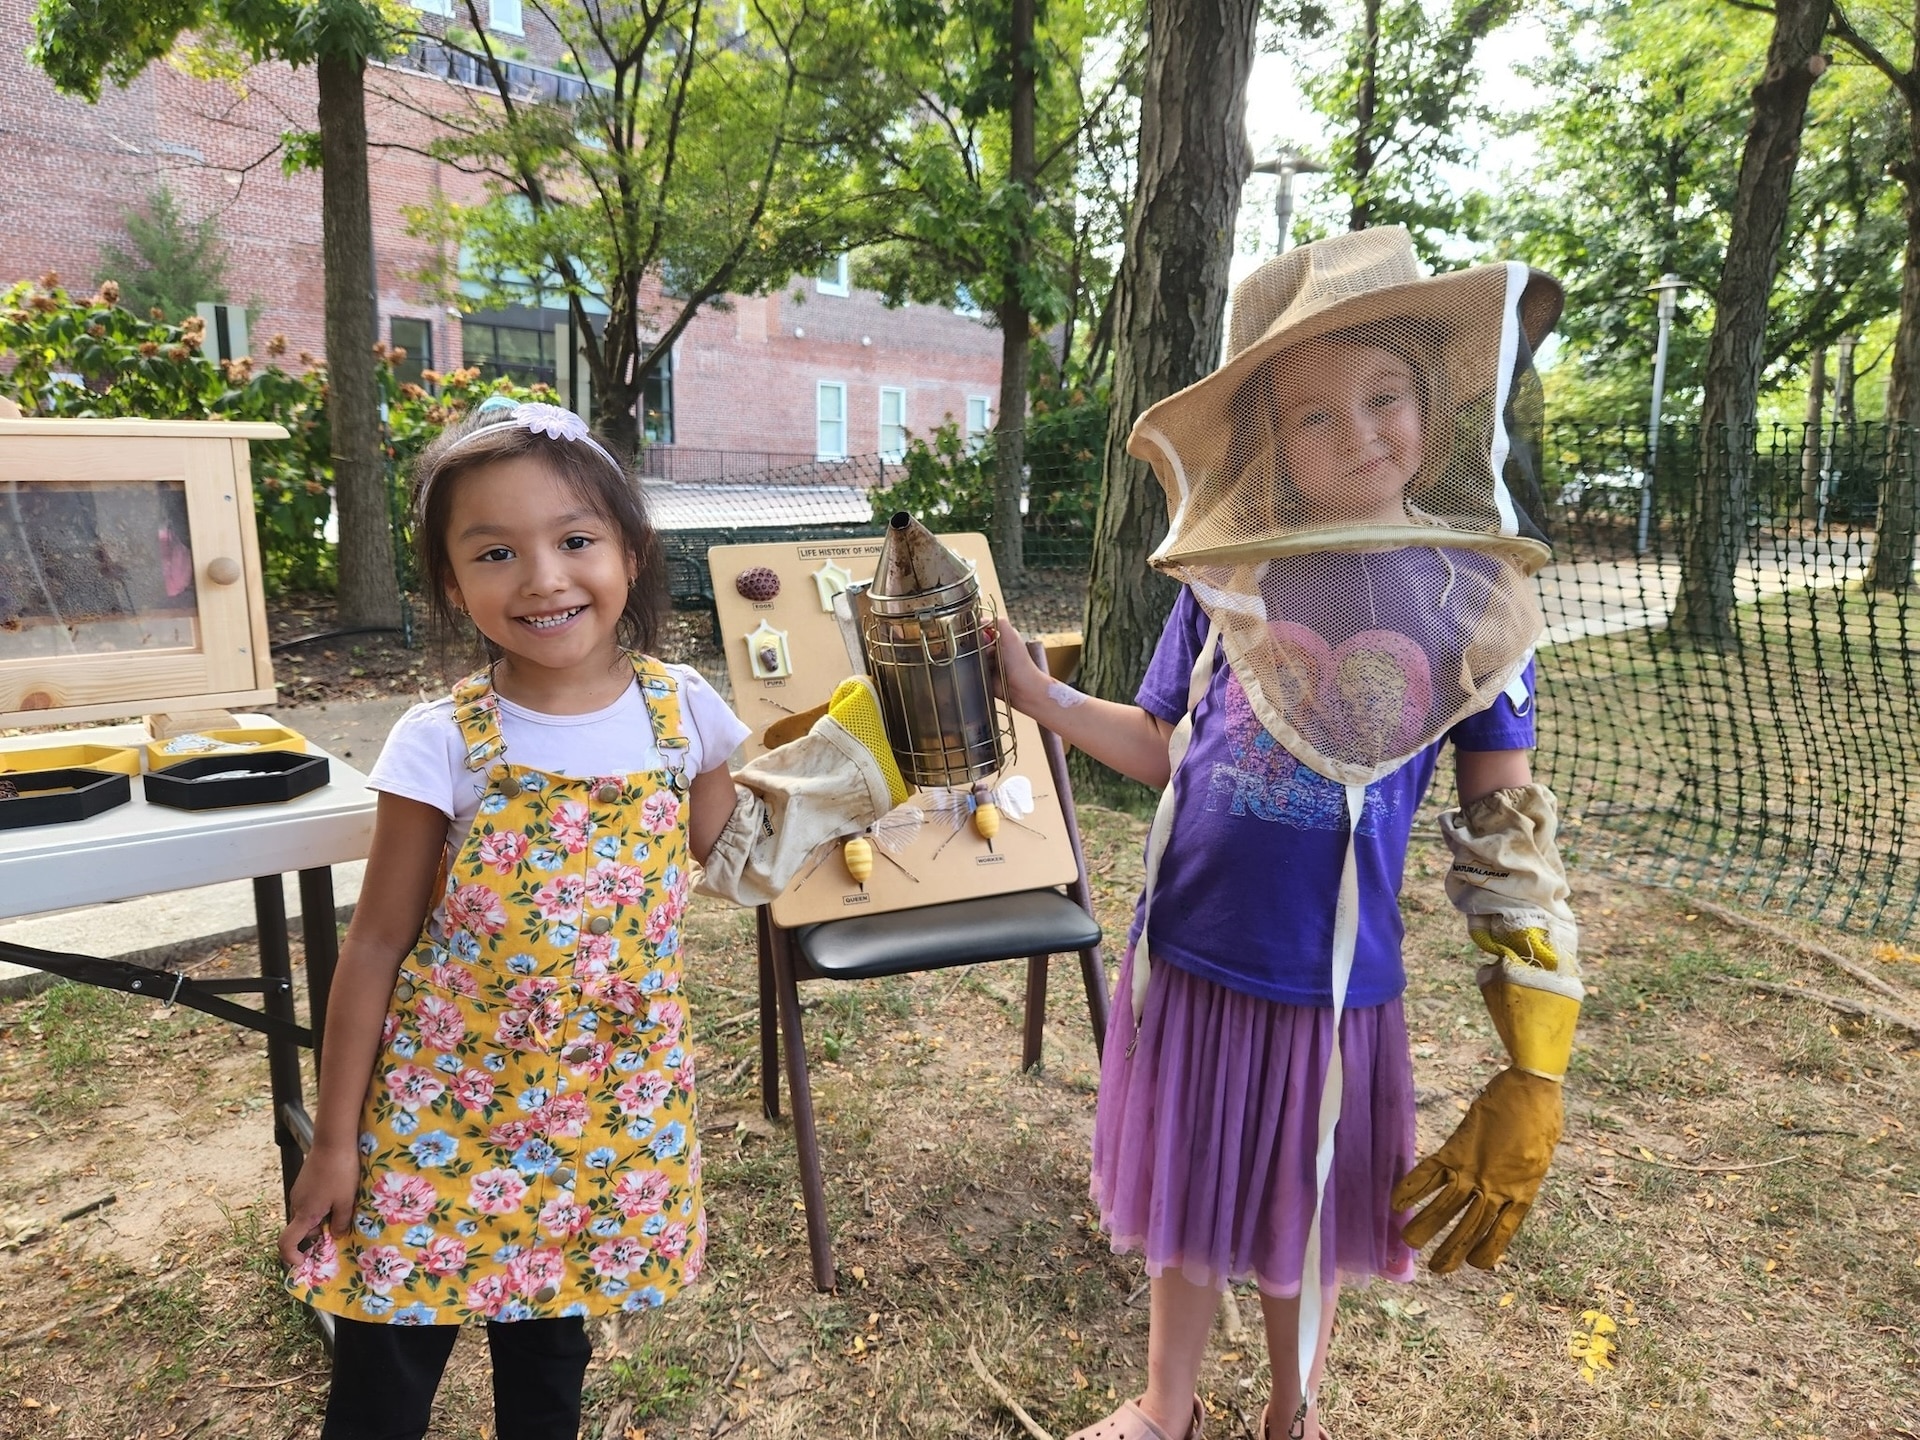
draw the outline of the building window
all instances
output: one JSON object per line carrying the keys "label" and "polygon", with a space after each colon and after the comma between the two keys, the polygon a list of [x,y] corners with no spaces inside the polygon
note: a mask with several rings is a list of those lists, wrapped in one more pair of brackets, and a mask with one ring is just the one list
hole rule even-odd
{"label": "building window", "polygon": [[821,381],[817,386],[817,457],[822,460],[844,459],[847,455],[846,414],[846,385],[840,382]]}
{"label": "building window", "polygon": [[670,348],[643,378],[641,401],[643,440],[650,445],[670,445],[674,443],[673,426],[673,356]]}
{"label": "building window", "polygon": [[451,18],[452,14],[452,0],[413,0],[413,8],[422,13]]}
{"label": "building window", "polygon": [[523,35],[522,0],[491,0],[489,8],[489,28],[497,32],[515,35]]}
{"label": "building window", "polygon": [[243,306],[201,301],[195,308],[205,327],[203,351],[207,358],[217,362],[235,360],[249,355],[246,311]]}
{"label": "building window", "polygon": [[847,297],[850,293],[850,271],[848,255],[842,254],[826,264],[816,276],[817,293],[821,295]]}
{"label": "building window", "polygon": [[895,387],[882,387],[879,391],[879,453],[884,460],[896,463],[904,459],[907,446],[906,389]]}
{"label": "building window", "polygon": [[394,348],[405,351],[405,357],[393,366],[395,377],[403,384],[426,385],[422,373],[433,368],[433,329],[430,321],[416,318],[395,316],[390,318],[390,343]]}
{"label": "building window", "polygon": [[544,384],[555,387],[557,380],[555,336],[552,327],[536,328],[480,321],[470,317],[462,325],[462,336],[465,364],[479,368],[485,378],[507,377],[522,385]]}
{"label": "building window", "polygon": [[990,396],[969,396],[966,401],[966,438],[969,450],[978,450],[991,430],[991,407]]}

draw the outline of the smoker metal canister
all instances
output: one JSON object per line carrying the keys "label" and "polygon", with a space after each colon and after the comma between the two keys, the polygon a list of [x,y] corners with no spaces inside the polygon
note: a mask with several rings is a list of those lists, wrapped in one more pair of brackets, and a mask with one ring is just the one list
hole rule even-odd
{"label": "smoker metal canister", "polygon": [[886,730],[904,777],[913,785],[933,787],[964,785],[997,774],[1012,761],[1014,750],[1010,723],[995,697],[999,658],[984,624],[992,616],[973,571],[904,510],[891,518],[872,584],[867,590],[866,658],[879,698]]}

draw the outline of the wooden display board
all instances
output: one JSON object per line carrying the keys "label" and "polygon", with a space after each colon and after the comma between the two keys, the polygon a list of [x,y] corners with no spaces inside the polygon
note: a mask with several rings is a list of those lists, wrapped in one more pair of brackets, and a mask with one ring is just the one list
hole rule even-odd
{"label": "wooden display board", "polygon": [[[990,845],[963,814],[958,830],[937,806],[941,792],[920,792],[906,802],[925,818],[898,854],[876,853],[873,872],[862,888],[846,871],[837,841],[823,858],[816,856],[771,908],[776,924],[791,927],[859,914],[901,910],[1069,883],[1077,875],[1073,852],[1036,725],[1024,715],[1013,715],[1017,757],[996,784],[1020,775],[1031,785],[1036,807],[1019,825],[1006,818]],[[860,582],[872,579],[882,539],[789,542],[713,547],[708,558],[736,712],[755,732],[743,749],[749,758],[764,752],[764,730],[785,718],[824,703],[854,668],[822,591],[841,583],[835,569]],[[982,592],[999,614],[1004,610],[987,543],[981,534],[941,535],[947,547],[976,566]],[[784,636],[785,676],[760,676],[747,637],[759,632],[756,649],[768,644],[767,632]],[[761,566],[772,571],[780,583],[771,600],[753,601],[739,594],[735,581],[742,572]]]}
{"label": "wooden display board", "polygon": [[275,424],[144,420],[0,419],[0,727],[52,724],[146,713],[274,703],[274,690],[251,488],[248,441],[284,438],[287,432]]}

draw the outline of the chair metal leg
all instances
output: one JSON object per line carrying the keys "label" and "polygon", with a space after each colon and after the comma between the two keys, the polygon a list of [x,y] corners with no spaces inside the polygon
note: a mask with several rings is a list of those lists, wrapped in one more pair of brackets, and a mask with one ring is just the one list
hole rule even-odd
{"label": "chair metal leg", "polygon": [[1029,957],[1025,1000],[1022,1060],[1022,1071],[1033,1071],[1041,1063],[1046,1010],[1049,956],[1042,954]]}
{"label": "chair metal leg", "polygon": [[821,1292],[834,1290],[835,1276],[812,1103],[800,1005],[790,944],[785,935],[774,931],[772,949],[798,1159],[814,1283]]}
{"label": "chair metal leg", "polygon": [[1109,1009],[1107,981],[1100,947],[1096,946],[1079,952],[1080,965],[1096,1051],[1097,1059],[1104,1059],[1104,1040],[1109,1021]]}
{"label": "chair metal leg", "polygon": [[338,955],[338,931],[331,871],[328,866],[299,871],[298,886],[302,911],[302,935],[317,1076],[323,1051],[325,1019]]}
{"label": "chair metal leg", "polygon": [[761,1050],[760,1076],[763,1112],[769,1120],[780,1118],[780,1061],[779,1018],[773,954],[775,928],[768,908],[764,905],[756,908],[756,932],[758,959],[759,1005],[759,1038]]}
{"label": "chair metal leg", "polygon": [[[282,876],[278,873],[254,878],[253,887],[261,976],[282,982],[264,993],[262,1009],[268,1014],[293,1024],[296,1018],[291,988],[291,960]],[[288,1198],[305,1156],[294,1127],[294,1116],[304,1116],[303,1085],[298,1047],[292,1040],[269,1034],[267,1044],[275,1140],[280,1152],[284,1196]]]}

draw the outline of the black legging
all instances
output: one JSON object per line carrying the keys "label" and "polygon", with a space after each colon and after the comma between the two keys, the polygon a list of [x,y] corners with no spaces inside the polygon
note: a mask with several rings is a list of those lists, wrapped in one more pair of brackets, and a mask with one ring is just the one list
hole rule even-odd
{"label": "black legging", "polygon": [[[460,1328],[455,1325],[407,1326],[337,1318],[330,1396],[321,1440],[420,1440],[428,1428],[433,1398]],[[581,1414],[583,1378],[592,1349],[583,1319],[577,1317],[487,1324],[492,1367],[497,1440],[577,1440]]]}

